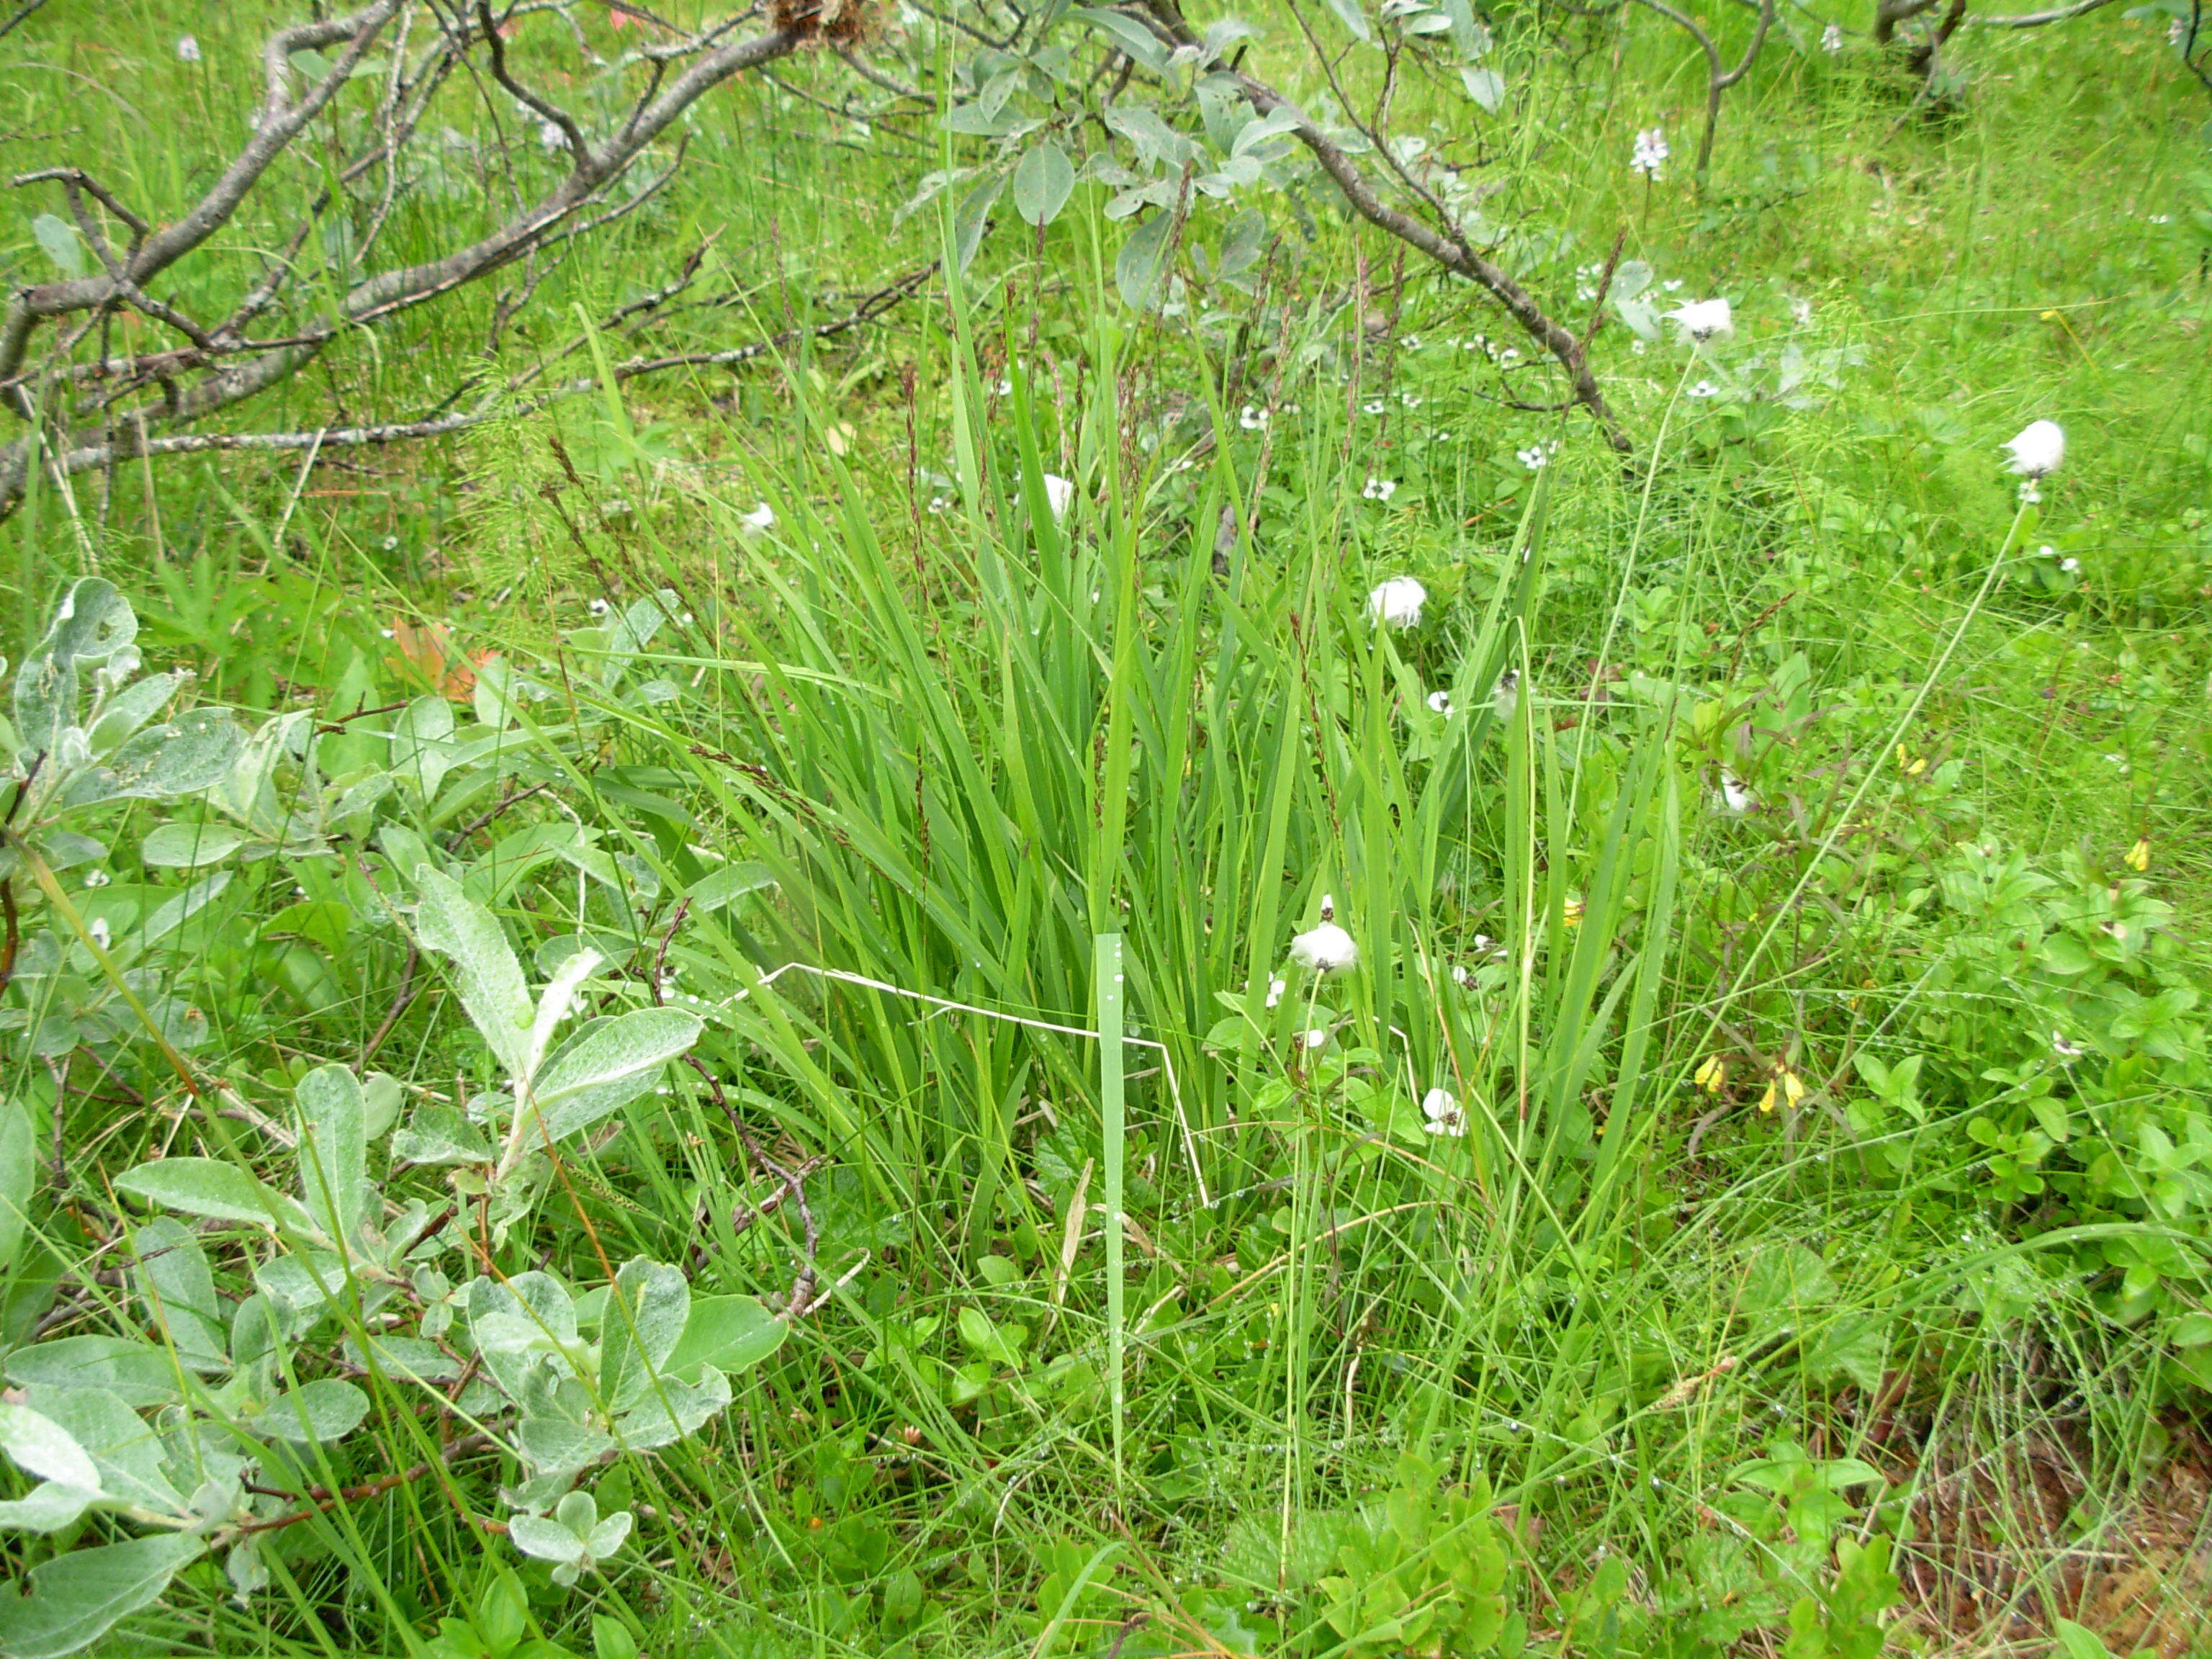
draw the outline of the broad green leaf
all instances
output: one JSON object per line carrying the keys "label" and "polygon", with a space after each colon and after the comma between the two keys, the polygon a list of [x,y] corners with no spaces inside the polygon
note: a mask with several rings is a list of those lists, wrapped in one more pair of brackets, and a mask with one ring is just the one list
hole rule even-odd
{"label": "broad green leaf", "polygon": [[106,763],[82,770],[62,792],[60,805],[72,808],[116,799],[172,798],[203,791],[218,781],[233,765],[244,734],[226,713],[199,709],[174,722],[144,729],[122,745]]}
{"label": "broad green leaf", "polygon": [[155,1602],[177,1573],[203,1554],[202,1540],[181,1534],[164,1534],[115,1544],[74,1551],[33,1567],[27,1576],[26,1594],[0,1589],[0,1651],[11,1659],[58,1659],[93,1644],[118,1620]]}
{"label": "broad green leaf", "polygon": [[509,1540],[520,1552],[533,1558],[563,1564],[580,1560],[586,1554],[586,1540],[556,1520],[519,1514],[508,1523]]}
{"label": "broad green leaf", "polygon": [[244,831],[220,824],[173,822],[159,825],[146,836],[141,846],[141,857],[149,866],[192,870],[221,862],[250,838]]}
{"label": "broad green leaf", "polygon": [[681,1269],[640,1256],[625,1262],[618,1271],[601,1322],[602,1346],[601,1384],[604,1395],[614,1411],[627,1410],[655,1385],[685,1330],[690,1311],[690,1287]]}
{"label": "broad green leaf", "polygon": [[677,1008],[653,1008],[592,1019],[577,1030],[544,1062],[531,1093],[539,1116],[530,1141],[533,1146],[558,1141],[621,1108],[653,1085],[666,1063],[687,1051],[697,1039],[702,1025],[696,1016]]}
{"label": "broad green leaf", "polygon": [[2098,1632],[2072,1620],[2059,1617],[2055,1622],[2056,1632],[2067,1659],[2113,1659],[2111,1650]]}
{"label": "broad green leaf", "polygon": [[278,1397],[258,1415],[242,1420],[250,1432],[299,1443],[332,1442],[342,1438],[359,1425],[369,1409],[368,1395],[349,1382],[326,1378],[304,1383]]}
{"label": "broad green leaf", "polygon": [[1041,139],[1024,157],[1015,170],[1012,183],[1016,210],[1026,223],[1041,228],[1052,222],[1064,208],[1075,183],[1073,169],[1062,150],[1049,139]]}
{"label": "broad green leaf", "polygon": [[1155,305],[1173,216],[1164,211],[1156,213],[1130,235],[1115,260],[1115,282],[1124,303],[1137,312],[1149,310]]}
{"label": "broad green leaf", "polygon": [[160,906],[141,927],[137,942],[142,948],[163,942],[226,890],[233,878],[230,872],[221,872],[196,882]]}
{"label": "broad green leaf", "polygon": [[[417,1337],[373,1334],[368,1340],[368,1357],[373,1357],[376,1368],[388,1376],[424,1383],[452,1382],[461,1375],[460,1364],[436,1343]],[[364,1358],[361,1346],[349,1338],[343,1346],[350,1362],[360,1365]]]}
{"label": "broad green leaf", "polygon": [[616,1447],[614,1440],[601,1430],[556,1417],[525,1417],[517,1427],[515,1444],[518,1454],[534,1474],[565,1474],[587,1468]]}
{"label": "broad green leaf", "polygon": [[581,986],[605,960],[597,951],[586,948],[572,956],[558,968],[540,993],[522,1066],[517,1074],[519,1080],[526,1080],[534,1075],[544,1059],[558,1026],[568,1017]]}
{"label": "broad green leaf", "polygon": [[67,1431],[39,1412],[23,1405],[0,1401],[0,1448],[21,1469],[40,1479],[99,1493],[100,1476],[92,1458]]}
{"label": "broad green leaf", "polygon": [[12,1098],[0,1097],[0,1267],[13,1265],[28,1218],[32,1197],[36,1187],[40,1170],[27,1107]]}
{"label": "broad green leaf", "polygon": [[174,1361],[162,1348],[127,1338],[88,1334],[47,1341],[15,1350],[4,1361],[9,1381],[25,1387],[43,1384],[100,1388],[112,1392],[131,1407],[165,1404],[176,1398],[180,1381]]}
{"label": "broad green leaf", "polygon": [[953,226],[955,258],[958,270],[963,274],[972,262],[987,225],[989,210],[1006,185],[1007,174],[996,171],[969,191],[955,210]]}
{"label": "broad green leaf", "polygon": [[222,1313],[208,1259],[193,1231],[172,1217],[160,1217],[135,1230],[131,1240],[139,1259],[133,1276],[151,1330],[166,1334],[181,1359],[193,1370],[204,1372],[224,1370],[228,1365]]}
{"label": "broad green leaf", "polygon": [[750,1295],[693,1297],[682,1336],[665,1362],[667,1374],[688,1381],[699,1381],[702,1366],[730,1373],[750,1368],[772,1355],[784,1340],[790,1328]]}
{"label": "broad green leaf", "polygon": [[703,915],[725,907],[740,896],[775,885],[775,878],[766,866],[754,861],[722,866],[695,883],[685,893],[693,915]]}
{"label": "broad green leaf", "polygon": [[698,1383],[685,1383],[666,1376],[645,1394],[637,1407],[617,1420],[614,1430],[618,1439],[631,1450],[652,1449],[691,1435],[728,1407],[732,1397],[728,1380],[719,1371],[708,1367]]}
{"label": "broad green leaf", "polygon": [[327,1239],[348,1246],[356,1238],[367,1195],[367,1121],[362,1091],[349,1067],[334,1064],[318,1067],[301,1076],[294,1091],[300,1131],[299,1162],[302,1198]]}
{"label": "broad green leaf", "polygon": [[115,1178],[116,1189],[169,1208],[214,1218],[275,1226],[279,1221],[307,1231],[313,1224],[307,1214],[294,1201],[226,1161],[204,1158],[170,1158],[140,1165]]}
{"label": "broad green leaf", "polygon": [[1167,69],[1169,50],[1137,21],[1103,8],[1077,7],[1069,14],[1105,33],[1123,53],[1144,68],[1157,74]]}
{"label": "broad green leaf", "polygon": [[488,1140],[454,1108],[447,1106],[426,1106],[417,1110],[406,1127],[394,1133],[391,1152],[395,1161],[422,1164],[491,1162],[495,1155]]}
{"label": "broad green leaf", "polygon": [[1357,0],[1328,0],[1329,8],[1353,36],[1364,44],[1372,40],[1372,29]]}
{"label": "broad green leaf", "polygon": [[410,704],[395,721],[391,740],[391,769],[393,774],[415,784],[425,801],[433,799],[452,764],[451,751],[455,723],[451,706],[441,697],[426,695]]}
{"label": "broad green leaf", "polygon": [[534,1009],[519,963],[497,920],[467,898],[456,882],[426,864],[415,873],[422,897],[415,921],[422,945],[449,958],[461,1003],[484,1041],[512,1075],[524,1076]]}
{"label": "broad green leaf", "polygon": [[87,735],[89,751],[95,757],[104,757],[135,733],[167,704],[185,677],[172,672],[148,676],[108,696]]}
{"label": "broad green leaf", "polygon": [[112,584],[98,578],[86,578],[74,583],[58,607],[46,635],[18,672],[13,693],[16,741],[23,750],[35,752],[53,750],[62,731],[75,722],[81,665],[106,661],[118,652],[131,647],[137,629],[135,614]]}
{"label": "broad green leaf", "polygon": [[33,219],[33,234],[41,249],[65,278],[79,278],[85,273],[84,247],[80,233],[70,224],[52,213],[42,213]]}
{"label": "broad green leaf", "polygon": [[185,1515],[188,1504],[162,1470],[167,1449],[155,1431],[121,1396],[106,1388],[38,1383],[26,1390],[27,1404],[69,1432],[90,1457],[98,1469],[100,1489],[108,1496],[158,1514]]}
{"label": "broad green leaf", "polygon": [[60,1482],[46,1481],[36,1485],[21,1499],[0,1502],[0,1526],[46,1534],[76,1526],[88,1510],[101,1502],[104,1495],[95,1490]]}
{"label": "broad green leaf", "polygon": [[1505,91],[1504,77],[1495,70],[1483,66],[1462,65],[1459,72],[1469,97],[1486,112],[1495,113],[1503,104]]}

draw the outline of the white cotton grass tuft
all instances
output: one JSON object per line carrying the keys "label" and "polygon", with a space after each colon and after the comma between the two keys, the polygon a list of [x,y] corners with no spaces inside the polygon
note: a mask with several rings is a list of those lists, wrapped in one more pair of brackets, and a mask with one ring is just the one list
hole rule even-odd
{"label": "white cotton grass tuft", "polygon": [[769,503],[763,500],[750,511],[740,515],[739,524],[750,532],[764,532],[774,527],[777,521],[776,515]]}
{"label": "white cotton grass tuft", "polygon": [[1733,331],[1732,307],[1725,297],[1689,301],[1675,307],[1666,314],[1692,341],[1702,343],[1717,336],[1728,335]]}
{"label": "white cotton grass tuft", "polygon": [[1443,1087],[1432,1087],[1424,1095],[1421,1103],[1427,1133],[1462,1137],[1467,1133],[1467,1121],[1464,1111],[1455,1096]]}
{"label": "white cotton grass tuft", "polygon": [[1348,971],[1358,965],[1358,946],[1348,933],[1332,921],[1323,921],[1312,929],[1295,936],[1291,947],[1291,960],[1300,968],[1323,975]]}
{"label": "white cotton grass tuft", "polygon": [[1415,578],[1402,576],[1388,579],[1371,591],[1367,605],[1370,617],[1383,625],[1398,629],[1418,626],[1427,596],[1425,587]]}
{"label": "white cotton grass tuft", "polygon": [[1076,491],[1075,484],[1069,479],[1048,473],[1044,475],[1042,480],[1048,507],[1055,523],[1064,522],[1074,501]]}
{"label": "white cotton grass tuft", "polygon": [[2057,470],[2063,459],[2065,450],[2064,430],[2056,422],[2047,419],[2039,419],[2030,423],[2002,447],[2011,454],[2010,471],[2027,479],[2041,479]]}

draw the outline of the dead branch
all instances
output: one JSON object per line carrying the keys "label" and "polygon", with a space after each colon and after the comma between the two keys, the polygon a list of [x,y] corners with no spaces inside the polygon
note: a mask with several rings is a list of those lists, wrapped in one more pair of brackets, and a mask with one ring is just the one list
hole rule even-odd
{"label": "dead branch", "polygon": [[[1283,110],[1296,120],[1291,132],[1309,149],[1350,205],[1365,220],[1484,289],[1554,359],[1569,379],[1574,400],[1598,422],[1612,448],[1623,454],[1632,452],[1632,442],[1610,409],[1587,362],[1586,342],[1552,318],[1509,273],[1476,252],[1449,215],[1441,215],[1442,229],[1423,222],[1384,201],[1346,153],[1298,108],[1250,72],[1231,70],[1248,105],[1262,118]],[[1174,0],[1142,0],[1142,11],[1130,5],[1117,9],[1159,33],[1172,46],[1203,49],[1201,40],[1181,15]]]}
{"label": "dead branch", "polygon": [[1775,17],[1774,0],[1759,0],[1754,33],[1742,57],[1732,69],[1724,67],[1718,46],[1709,32],[1695,20],[1663,0],[1640,0],[1641,4],[1665,17],[1692,35],[1706,59],[1708,76],[1705,123],[1694,170],[1701,189],[1708,175],[1723,94],[1746,76],[1762,51]]}
{"label": "dead branch", "polygon": [[[205,434],[188,429],[287,380],[343,336],[383,322],[562,241],[596,232],[650,198],[682,159],[626,200],[597,212],[610,190],[693,104],[717,86],[808,45],[812,21],[739,39],[736,17],[653,48],[650,78],[611,135],[596,141],[567,112],[521,82],[509,64],[489,7],[442,20],[440,35],[411,70],[403,68],[404,23],[367,148],[344,165],[337,188],[384,167],[382,197],[367,214],[370,242],[399,193],[394,160],[418,128],[433,94],[478,48],[489,57],[491,81],[559,137],[570,167],[562,182],[465,246],[363,276],[335,305],[323,301],[275,338],[247,338],[248,325],[282,297],[295,253],[334,201],[331,188],[314,201],[272,269],[232,317],[209,326],[152,295],[150,283],[228,224],[301,131],[328,107],[396,19],[411,14],[411,0],[375,0],[347,15],[276,30],[263,49],[264,90],[252,137],[199,201],[175,222],[155,230],[79,168],[50,169],[15,179],[16,185],[58,184],[101,267],[100,274],[28,287],[13,295],[0,322],[0,404],[42,429],[0,448],[0,515],[21,501],[35,455],[70,473],[132,458],[217,449],[295,449],[308,441],[349,446],[440,435],[492,417],[489,407],[410,422],[348,425],[322,433]],[[125,307],[183,338],[176,348],[87,365],[70,359],[94,325]],[[332,54],[328,68],[295,95],[293,56],[311,49]],[[28,348],[40,325],[76,317],[40,362],[28,362]],[[92,203],[131,233],[120,248],[105,233]],[[90,386],[94,401],[70,413],[62,401]]]}

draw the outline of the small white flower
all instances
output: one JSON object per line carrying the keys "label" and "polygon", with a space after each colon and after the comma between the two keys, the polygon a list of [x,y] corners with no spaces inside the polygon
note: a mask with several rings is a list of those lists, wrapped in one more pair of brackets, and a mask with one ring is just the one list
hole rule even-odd
{"label": "small white flower", "polygon": [[1667,314],[1692,340],[1701,343],[1717,336],[1732,333],[1732,311],[1729,300],[1722,298],[1690,301],[1675,307]]}
{"label": "small white flower", "polygon": [[1370,415],[1377,416],[1383,414],[1388,407],[1385,400],[1378,398],[1368,401],[1362,405],[1364,412]]}
{"label": "small white flower", "polygon": [[1432,1087],[1425,1095],[1421,1103],[1427,1133],[1463,1137],[1467,1132],[1465,1114],[1453,1094],[1440,1087]]}
{"label": "small white flower", "polygon": [[1498,718],[1502,720],[1511,720],[1517,710],[1520,675],[1517,670],[1509,670],[1500,676],[1493,692],[1493,705]]}
{"label": "small white flower", "polygon": [[110,884],[112,877],[105,870],[95,869],[88,872],[84,878],[83,885],[88,889],[98,889]]}
{"label": "small white flower", "polygon": [[1516,459],[1524,468],[1531,471],[1538,471],[1546,465],[1547,458],[1544,450],[1540,446],[1516,451]]}
{"label": "small white flower", "polygon": [[1813,314],[1813,304],[1808,298],[1794,297],[1789,301],[1793,323],[1800,328],[1810,325]]}
{"label": "small white flower", "polygon": [[2062,573],[2070,574],[2078,574],[2081,568],[2080,560],[2075,556],[2068,556],[2060,561],[2057,567]]}
{"label": "small white flower", "polygon": [[2149,214],[2145,216],[2146,222],[2155,225],[2165,225],[2172,222],[2172,216],[2168,214]]}
{"label": "small white flower", "polygon": [[1656,127],[1648,130],[1638,130],[1634,142],[1630,165],[1632,171],[1642,174],[1651,182],[1657,182],[1670,152],[1662,129]]}
{"label": "small white flower", "polygon": [[1474,987],[1475,981],[1474,972],[1463,964],[1455,964],[1449,971],[1453,982],[1462,989],[1468,989]]}
{"label": "small white flower", "polygon": [[1844,48],[1844,34],[1839,24],[1832,21],[1824,27],[1820,40],[1821,50],[1831,54],[1840,53]]}
{"label": "small white flower", "polygon": [[388,535],[382,539],[380,544],[382,550],[386,552],[397,551],[400,544],[399,538],[395,535]]}
{"label": "small white flower", "polygon": [[951,499],[947,495],[939,494],[933,496],[927,504],[927,509],[931,514],[940,514],[948,510],[951,505]]}
{"label": "small white flower", "polygon": [[2060,1058],[2069,1060],[2080,1057],[2083,1052],[2082,1048],[2067,1040],[2061,1030],[2054,1028],[2051,1035],[2051,1043],[2053,1053]]}
{"label": "small white flower", "polygon": [[1284,979],[1279,977],[1271,979],[1265,1003],[1266,1007],[1272,1010],[1279,1005],[1287,990],[1287,983]]}
{"label": "small white flower", "polygon": [[1415,578],[1401,576],[1388,579],[1371,591],[1368,603],[1369,612],[1375,620],[1391,628],[1402,629],[1418,626],[1427,595],[1425,586]]}
{"label": "small white flower", "polygon": [[1332,921],[1323,921],[1310,931],[1295,936],[1291,946],[1292,961],[1302,969],[1324,975],[1347,970],[1357,965],[1358,956],[1357,945],[1346,931]]}
{"label": "small white flower", "polygon": [[1680,291],[1685,285],[1686,279],[1665,279],[1661,285],[1662,292],[1671,294]]}
{"label": "small white flower", "polygon": [[1261,430],[1266,427],[1269,417],[1268,411],[1247,404],[1243,409],[1239,417],[1239,424],[1244,430]]}
{"label": "small white flower", "polygon": [[1431,711],[1440,715],[1449,716],[1453,712],[1449,692],[1443,689],[1430,693],[1425,702]]}
{"label": "small white flower", "polygon": [[2177,48],[2185,46],[2190,33],[2187,21],[2180,18],[2174,18],[2169,23],[2168,40],[2169,45]]}
{"label": "small white flower", "polygon": [[1752,811],[1759,805],[1757,794],[1725,768],[1719,772],[1719,794],[1725,811],[1741,816]]}
{"label": "small white flower", "polygon": [[101,951],[108,949],[112,940],[110,926],[105,918],[94,918],[89,925],[87,932],[92,942]]}
{"label": "small white flower", "polygon": [[1632,338],[1629,345],[1632,355],[1641,356],[1645,354],[1648,349],[1646,343],[1640,338]]}
{"label": "small white flower", "polygon": [[1401,345],[1403,349],[1410,351],[1421,349],[1422,342],[1417,335],[1408,334],[1402,337]]}
{"label": "small white flower", "polygon": [[606,599],[596,598],[587,602],[587,610],[593,617],[604,617],[608,615],[611,609],[610,604]]}
{"label": "small white flower", "polygon": [[2011,453],[2010,470],[2029,479],[2039,479],[2056,471],[2064,457],[2065,443],[2063,430],[2058,424],[2047,419],[2039,419],[2032,422],[2002,447]]}
{"label": "small white flower", "polygon": [[1064,521],[1075,499],[1075,485],[1072,481],[1056,475],[1046,474],[1042,480],[1049,509],[1056,524]]}
{"label": "small white flower", "polygon": [[1316,1050],[1325,1045],[1328,1038],[1328,1033],[1325,1029],[1315,1028],[1305,1030],[1301,1039],[1303,1046],[1309,1050]]}
{"label": "small white flower", "polygon": [[1002,398],[1012,396],[1013,386],[1011,377],[1001,377],[996,383],[994,389],[996,395]]}
{"label": "small white flower", "polygon": [[175,52],[178,58],[185,63],[198,63],[202,61],[202,52],[199,44],[192,34],[187,33],[179,36],[175,44]]}
{"label": "small white flower", "polygon": [[764,500],[757,504],[756,508],[740,516],[740,523],[752,532],[763,532],[772,528],[777,521],[774,511]]}
{"label": "small white flower", "polygon": [[538,135],[538,141],[542,149],[550,153],[561,150],[568,147],[567,136],[557,125],[547,119],[541,124]]}
{"label": "small white flower", "polygon": [[1702,379],[1686,389],[1686,396],[1694,399],[1709,398],[1717,395],[1719,389],[1712,381]]}
{"label": "small white flower", "polygon": [[1362,493],[1364,498],[1381,501],[1388,501],[1398,487],[1397,482],[1370,476],[1365,482]]}
{"label": "small white flower", "polygon": [[1405,408],[1410,410],[1419,408],[1425,400],[1419,396],[1411,392],[1402,392],[1400,396],[1401,404]]}

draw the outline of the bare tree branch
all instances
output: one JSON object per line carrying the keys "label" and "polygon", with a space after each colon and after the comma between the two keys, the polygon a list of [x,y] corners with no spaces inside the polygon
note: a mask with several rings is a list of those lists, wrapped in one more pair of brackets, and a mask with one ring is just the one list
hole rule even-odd
{"label": "bare tree branch", "polygon": [[[1302,111],[1247,70],[1231,72],[1247,103],[1262,118],[1284,110],[1296,121],[1291,131],[1310,152],[1350,205],[1361,216],[1449,270],[1477,283],[1553,357],[1569,378],[1575,401],[1597,421],[1615,452],[1630,453],[1633,444],[1608,405],[1587,362],[1586,343],[1551,316],[1506,270],[1475,252],[1447,215],[1442,231],[1384,202],[1347,155]],[[1177,46],[1203,46],[1172,0],[1142,0],[1146,10],[1131,14],[1136,21],[1148,22]]]}
{"label": "bare tree branch", "polygon": [[[0,325],[0,398],[22,417],[43,423],[56,417],[33,402],[32,385],[64,389],[118,377],[117,388],[94,400],[97,420],[46,431],[0,448],[0,514],[20,501],[35,454],[43,453],[68,472],[130,458],[216,449],[299,447],[304,434],[194,434],[179,430],[288,380],[335,342],[568,239],[591,234],[648,201],[681,165],[682,146],[668,169],[599,214],[590,210],[693,103],[724,82],[797,51],[819,32],[812,20],[744,39],[731,19],[642,54],[650,76],[612,134],[595,145],[575,120],[514,76],[488,3],[441,19],[442,34],[410,80],[396,51],[368,145],[316,199],[281,256],[229,319],[209,328],[148,293],[149,282],[227,225],[294,139],[335,97],[404,8],[406,0],[377,0],[343,17],[278,30],[263,50],[264,92],[252,137],[189,213],[156,231],[82,170],[61,167],[21,177],[17,185],[57,182],[102,267],[101,275],[26,288],[14,296]],[[562,134],[570,170],[559,184],[465,246],[369,275],[276,339],[246,340],[243,331],[282,294],[296,254],[343,188],[382,165],[386,175],[355,258],[386,222],[400,190],[395,158],[417,129],[434,91],[481,45],[499,88]],[[184,337],[188,346],[87,366],[69,361],[88,329],[125,305]],[[490,417],[494,410],[422,420],[337,428],[322,441],[345,445],[438,435]],[[85,324],[64,332],[35,368],[26,368],[27,345],[40,322],[82,313]],[[300,96],[292,95],[294,54],[337,48],[334,61]],[[131,246],[118,253],[87,201],[88,196],[131,229]],[[742,362],[763,348],[698,356],[696,362]],[[160,398],[117,409],[117,398],[158,385]]]}
{"label": "bare tree branch", "polygon": [[1977,27],[2029,28],[2068,21],[2112,4],[2113,0],[2077,0],[2073,3],[2036,13],[2008,15],[1970,17],[1967,21]]}
{"label": "bare tree branch", "polygon": [[1741,58],[1733,69],[1724,68],[1719,49],[1710,33],[1696,21],[1664,0],[1639,0],[1647,8],[1662,15],[1692,35],[1707,60],[1708,74],[1705,118],[1694,172],[1701,188],[1708,176],[1723,94],[1746,76],[1763,49],[1775,17],[1775,0],[1759,0],[1757,21],[1753,37]]}

